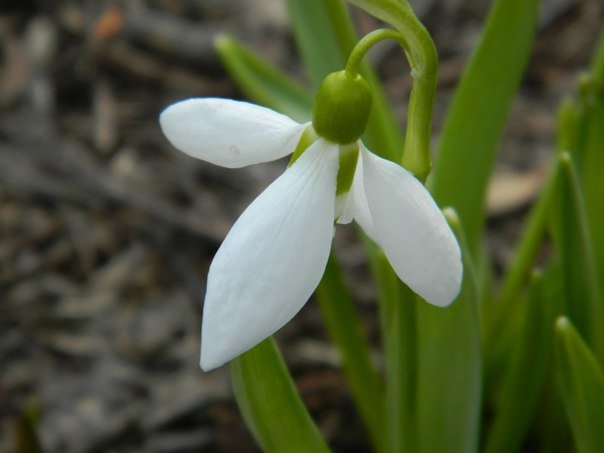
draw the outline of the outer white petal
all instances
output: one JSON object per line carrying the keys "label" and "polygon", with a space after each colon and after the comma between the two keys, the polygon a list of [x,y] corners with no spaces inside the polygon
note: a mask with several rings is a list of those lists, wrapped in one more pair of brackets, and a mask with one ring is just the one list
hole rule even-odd
{"label": "outer white petal", "polygon": [[427,190],[412,174],[400,166],[379,157],[363,148],[362,153],[365,191],[371,212],[378,241],[397,275],[414,291],[430,303],[439,306],[445,306],[451,303],[459,293],[462,277],[462,268],[460,248],[457,241],[440,210]]}
{"label": "outer white petal", "polygon": [[343,224],[351,222],[353,217],[369,237],[375,242],[379,244],[372,216],[365,192],[364,183],[364,177],[362,151],[364,147],[360,144],[361,151],[359,157],[352,185],[346,199],[343,203],[342,212],[337,222]]}
{"label": "outer white petal", "polygon": [[179,150],[191,156],[223,167],[236,168],[277,159],[293,152],[304,127],[287,117],[269,109],[245,102],[216,98],[187,99],[170,106],[160,114],[160,123],[162,130],[171,143]]}
{"label": "outer white petal", "polygon": [[323,275],[332,242],[337,169],[339,164],[337,150],[325,140],[318,140],[280,177],[269,186],[245,211],[234,225],[214,258],[209,271],[202,326],[202,345],[200,366],[206,371],[218,367],[254,346],[280,328],[294,316],[308,300]]}

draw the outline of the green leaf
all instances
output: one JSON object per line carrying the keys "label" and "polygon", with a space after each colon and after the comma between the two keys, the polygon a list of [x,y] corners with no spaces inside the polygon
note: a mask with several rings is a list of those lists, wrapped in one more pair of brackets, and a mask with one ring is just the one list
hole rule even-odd
{"label": "green leaf", "polygon": [[551,340],[553,336],[554,306],[543,294],[543,279],[541,273],[534,273],[521,316],[521,325],[516,334],[511,360],[506,365],[506,372],[502,388],[497,397],[499,402],[493,423],[487,434],[484,452],[489,453],[499,453],[519,451],[535,412],[539,396],[542,390],[550,361]]}
{"label": "green leaf", "polygon": [[[599,285],[600,293],[604,293],[604,217],[603,212],[604,198],[604,93],[598,98],[594,99],[592,104],[587,108],[586,123],[586,138],[585,147],[582,153],[583,161],[583,168],[581,174],[587,220],[591,236],[597,276],[599,276]],[[604,335],[596,349],[598,356],[604,359]],[[604,325],[604,318],[600,318],[599,325]]]}
{"label": "green leaf", "polygon": [[340,270],[332,255],[329,260],[322,280],[317,290],[317,294],[327,328],[333,340],[342,354],[344,372],[354,398],[377,451],[387,451],[384,444],[386,440],[385,409],[384,388],[371,359],[369,348],[362,330],[361,321],[342,279]]}
{"label": "green leaf", "polygon": [[414,420],[416,397],[416,382],[417,354],[415,317],[417,304],[415,294],[404,284],[396,276],[385,256],[380,251],[380,282],[381,298],[380,303],[383,341],[386,360],[386,401],[389,453],[413,453],[416,449],[417,436]]}
{"label": "green leaf", "polygon": [[599,40],[594,57],[590,72],[590,76],[593,88],[596,93],[599,93],[600,96],[604,96],[604,32],[601,32]]}
{"label": "green leaf", "polygon": [[[572,451],[572,433],[564,412],[565,411],[556,380],[555,360],[550,360],[548,367],[547,374],[539,401],[536,414],[533,419],[533,427],[530,432],[527,442],[539,445],[539,450],[543,452],[560,453],[566,453]],[[544,270],[541,288],[542,296],[547,303],[551,305],[555,319],[561,315],[564,306],[563,283],[563,277],[559,254],[555,253],[553,257]],[[555,342],[553,340],[550,345],[550,355],[553,359]],[[517,314],[522,315],[522,311]],[[552,331],[554,326],[552,322]]]}
{"label": "green leaf", "polygon": [[[558,151],[567,151],[573,156],[585,203],[585,212],[591,239],[600,295],[604,293],[604,237],[604,217],[602,213],[602,205],[604,198],[604,186],[602,182],[604,174],[604,99],[604,33],[602,33],[590,72],[579,77],[579,95],[577,101],[567,101],[560,111]],[[604,334],[599,334],[599,338],[595,339],[594,347],[597,355],[604,360]],[[600,309],[600,319],[595,324],[604,325],[604,310]]]}
{"label": "green leaf", "polygon": [[537,201],[529,214],[520,243],[517,247],[510,267],[504,278],[499,297],[494,303],[485,304],[483,309],[485,374],[485,386],[488,390],[497,382],[507,368],[508,355],[517,335],[522,307],[520,303],[522,289],[529,278],[530,272],[534,265],[546,235],[552,204],[556,202],[561,176],[561,168],[560,159],[557,159],[551,170],[546,183]]}
{"label": "green leaf", "polygon": [[417,306],[418,354],[417,405],[418,435],[419,435],[418,452],[451,452],[468,453],[477,451],[480,425],[481,388],[480,327],[478,309],[478,285],[475,268],[459,220],[452,209],[445,209],[446,216],[461,245],[464,267],[464,279],[460,295],[451,306],[445,309],[432,306],[424,302],[419,302]]}
{"label": "green leaf", "polygon": [[416,337],[415,320],[416,296],[408,287],[399,280],[382,250],[361,232],[364,244],[369,256],[370,267],[378,290],[380,328],[385,359],[386,375],[386,405],[388,441],[387,453],[414,452],[415,438],[414,408],[415,402],[416,357]]}
{"label": "green leaf", "polygon": [[297,44],[305,64],[305,68],[311,80],[313,86],[316,91],[323,80],[329,73],[338,71],[344,68],[347,56],[354,44],[354,37],[351,42],[346,38],[342,39],[342,35],[333,27],[327,4],[342,3],[331,0],[286,0]]}
{"label": "green leaf", "polygon": [[556,138],[556,148],[559,153],[565,152],[576,152],[579,147],[579,134],[578,130],[581,117],[577,103],[573,99],[567,98],[562,101],[558,111]]}
{"label": "green leaf", "polygon": [[266,452],[306,453],[311,452],[330,452],[302,402],[273,338],[271,337],[231,362],[231,375],[236,399],[246,422],[257,441]]}
{"label": "green leaf", "polygon": [[560,391],[565,405],[567,416],[572,428],[576,445],[580,453],[599,453],[604,451],[604,374],[592,352],[566,317],[560,317],[556,324],[556,368]]}
{"label": "green leaf", "polygon": [[571,155],[564,152],[560,157],[561,173],[560,184],[558,188],[552,214],[552,229],[553,237],[561,258],[564,292],[564,297],[566,301],[565,312],[591,344],[596,344],[601,333],[601,304],[592,246],[587,221],[582,193],[579,184]]}
{"label": "green leaf", "polygon": [[452,206],[458,213],[467,235],[470,250],[475,254],[484,228],[485,218],[484,207],[487,184],[511,103],[517,90],[533,44],[539,9],[539,0],[497,0],[491,12],[477,48],[455,93],[440,140],[435,168],[433,173],[432,192],[441,206]]}
{"label": "green leaf", "polygon": [[248,97],[253,101],[283,113],[300,122],[305,122],[310,118],[311,96],[302,86],[276,68],[269,62],[256,54],[244,45],[232,38],[226,36],[222,36],[216,39],[216,47],[220,58],[232,77]]}

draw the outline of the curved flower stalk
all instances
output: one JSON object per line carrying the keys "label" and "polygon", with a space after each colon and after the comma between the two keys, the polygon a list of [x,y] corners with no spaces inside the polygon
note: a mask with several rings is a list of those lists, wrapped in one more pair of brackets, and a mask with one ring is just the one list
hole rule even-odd
{"label": "curved flower stalk", "polygon": [[334,232],[334,222],[347,223],[354,219],[383,250],[399,278],[432,305],[445,306],[451,303],[459,292],[462,273],[459,246],[442,213],[423,185],[407,170],[370,152],[357,137],[349,144],[338,143],[337,135],[329,140],[318,135],[310,123],[300,124],[272,110],[244,102],[224,99],[207,98],[186,100],[172,105],[162,112],[160,122],[163,132],[175,147],[192,156],[223,167],[234,168],[274,160],[296,151],[294,163],[246,209],[228,234],[210,266],[203,314],[201,368],[206,371],[218,367],[251,348],[283,326],[302,308],[317,286],[325,269]]}

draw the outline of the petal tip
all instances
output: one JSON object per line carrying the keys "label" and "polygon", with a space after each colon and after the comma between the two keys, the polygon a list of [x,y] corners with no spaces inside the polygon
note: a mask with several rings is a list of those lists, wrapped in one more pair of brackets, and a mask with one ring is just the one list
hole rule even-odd
{"label": "petal tip", "polygon": [[208,354],[202,351],[199,364],[202,371],[207,372],[211,371],[218,368],[226,363],[213,357],[208,357]]}
{"label": "petal tip", "polygon": [[203,330],[202,332],[202,338],[200,358],[199,364],[202,371],[206,372],[211,371],[220,367],[235,357],[233,354],[229,354],[221,348],[211,344],[208,339],[203,339]]}
{"label": "petal tip", "polygon": [[453,266],[450,274],[445,279],[441,286],[442,290],[438,291],[429,298],[424,299],[431,304],[440,307],[446,307],[452,304],[458,297],[461,291],[463,279],[463,266],[460,257],[458,257]]}

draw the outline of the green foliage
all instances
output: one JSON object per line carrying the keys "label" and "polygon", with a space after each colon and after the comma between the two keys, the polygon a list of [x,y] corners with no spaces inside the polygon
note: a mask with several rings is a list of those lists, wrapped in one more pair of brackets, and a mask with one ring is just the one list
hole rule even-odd
{"label": "green foliage", "polygon": [[342,355],[344,373],[370,435],[378,451],[388,451],[385,447],[385,402],[383,385],[371,359],[369,347],[362,331],[359,317],[342,279],[341,273],[333,257],[330,257],[324,276],[317,290],[317,294],[325,322],[332,339],[339,349]]}
{"label": "green foliage", "polygon": [[385,367],[386,381],[386,403],[388,452],[398,453],[415,451],[417,442],[414,423],[415,403],[416,373],[413,371],[417,369],[415,317],[416,309],[416,298],[412,291],[397,278],[383,252],[379,251],[374,255],[374,272],[379,289],[379,303],[384,352],[386,359]]}
{"label": "green foliage", "polygon": [[[351,28],[342,31],[340,27],[334,27],[330,7],[337,7],[339,1],[329,0],[285,0],[289,11],[296,41],[314,90],[318,89],[325,77],[329,74],[343,69],[346,61],[346,57],[352,48],[356,39],[348,34],[355,31]],[[345,10],[341,10],[339,14],[346,14]]]}
{"label": "green foliage", "polygon": [[568,419],[572,428],[576,444],[580,453],[598,453],[604,451],[604,388],[604,374],[594,355],[567,318],[560,318],[556,324],[556,372]]}
{"label": "green foliage", "polygon": [[522,306],[518,302],[545,239],[552,205],[554,204],[561,178],[560,159],[557,159],[539,198],[532,208],[527,220],[523,235],[517,248],[512,262],[505,277],[499,294],[495,303],[489,304],[484,307],[483,316],[484,329],[485,385],[489,390],[501,378],[508,366],[507,361],[517,335],[522,315]]}
{"label": "green foliage", "polygon": [[255,438],[266,452],[286,452],[290,453],[325,452],[329,451],[321,435],[311,419],[298,394],[274,340],[270,338],[231,362],[231,375],[236,398],[242,413]]}
{"label": "green foliage", "polygon": [[481,362],[478,283],[474,264],[459,219],[453,210],[447,209],[446,213],[447,219],[460,242],[464,264],[464,279],[460,295],[450,307],[443,309],[420,302],[417,306],[418,370],[417,387],[418,451],[431,452],[471,453],[477,451],[480,426],[482,380],[481,371]]}
{"label": "green foliage", "polygon": [[535,272],[531,281],[527,298],[522,304],[520,328],[517,332],[501,388],[497,395],[498,409],[494,420],[487,434],[484,451],[489,453],[512,452],[519,450],[529,428],[536,409],[537,403],[544,384],[550,362],[549,358],[553,333],[553,325],[555,308],[543,293],[543,278],[541,272]]}
{"label": "green foliage", "polygon": [[596,274],[591,237],[589,233],[583,197],[571,155],[566,152],[560,156],[561,169],[561,176],[553,207],[552,231],[562,264],[564,303],[563,312],[567,314],[582,334],[594,344],[601,328],[598,322],[601,318],[600,310],[602,310]]}
{"label": "green foliage", "polygon": [[510,106],[517,90],[532,47],[539,9],[539,0],[498,0],[494,5],[477,47],[455,93],[439,142],[438,157],[433,173],[432,192],[441,206],[450,206],[456,209],[466,232],[470,249],[476,255],[485,222],[484,208],[487,185]]}

